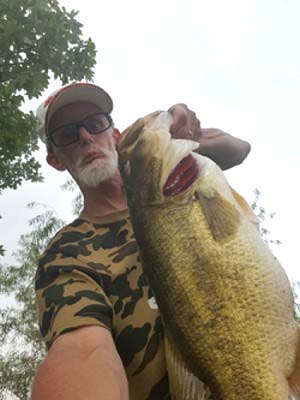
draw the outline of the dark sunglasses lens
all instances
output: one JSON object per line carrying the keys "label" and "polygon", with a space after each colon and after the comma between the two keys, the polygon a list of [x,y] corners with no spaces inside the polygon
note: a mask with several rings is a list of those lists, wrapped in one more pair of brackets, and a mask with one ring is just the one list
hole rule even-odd
{"label": "dark sunglasses lens", "polygon": [[98,133],[103,131],[109,128],[110,124],[110,123],[106,115],[102,114],[99,114],[85,119],[83,124],[90,133]]}
{"label": "dark sunglasses lens", "polygon": [[56,130],[52,135],[52,139],[55,145],[58,146],[65,146],[69,144],[74,143],[77,139],[77,129],[76,125],[69,125],[67,126],[66,126]]}

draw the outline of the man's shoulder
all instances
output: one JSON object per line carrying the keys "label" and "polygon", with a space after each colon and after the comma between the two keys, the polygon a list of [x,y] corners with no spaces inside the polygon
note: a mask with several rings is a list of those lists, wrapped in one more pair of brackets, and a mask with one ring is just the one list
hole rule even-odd
{"label": "man's shoulder", "polygon": [[77,241],[88,232],[91,228],[91,223],[82,219],[79,217],[67,224],[58,230],[49,242],[46,248],[46,252],[50,248],[59,244]]}
{"label": "man's shoulder", "polygon": [[105,234],[105,232],[113,231],[117,231],[121,228],[126,225],[131,225],[128,215],[124,215],[119,218],[113,216],[110,218],[96,219],[82,217],[80,216],[78,217],[70,223],[59,229],[49,243],[46,250],[54,246],[60,245],[64,245],[72,243],[78,243],[82,240],[86,239],[90,237],[96,233],[101,234]]}
{"label": "man's shoulder", "polygon": [[65,259],[70,257],[74,258],[91,256],[93,252],[101,249],[108,250],[122,246],[133,238],[132,227],[128,215],[123,215],[122,218],[90,219],[79,217],[72,222],[66,225],[59,230],[50,241],[40,258],[39,262],[40,266],[61,258]]}

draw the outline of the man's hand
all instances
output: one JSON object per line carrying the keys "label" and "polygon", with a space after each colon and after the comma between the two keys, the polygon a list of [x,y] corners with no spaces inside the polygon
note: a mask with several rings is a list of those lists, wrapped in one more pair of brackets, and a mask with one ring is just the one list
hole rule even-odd
{"label": "man's hand", "polygon": [[199,141],[202,134],[201,126],[200,121],[197,117],[194,111],[190,110],[185,104],[181,103],[173,106],[167,111],[172,115],[173,121],[170,130],[172,137],[178,139],[187,139],[192,140]]}
{"label": "man's hand", "polygon": [[219,129],[213,128],[201,128],[201,124],[194,111],[190,110],[185,104],[180,103],[173,106],[167,111],[173,116],[173,121],[170,128],[170,132],[173,138],[178,139],[185,139],[197,141],[200,145],[196,152],[210,158],[214,161],[224,170],[228,169],[241,163],[247,156],[250,151],[251,147],[249,143],[233,136]]}

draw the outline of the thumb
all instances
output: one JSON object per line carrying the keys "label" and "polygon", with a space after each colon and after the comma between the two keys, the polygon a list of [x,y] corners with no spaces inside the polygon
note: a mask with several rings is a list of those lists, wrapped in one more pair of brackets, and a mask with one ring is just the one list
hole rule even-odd
{"label": "thumb", "polygon": [[170,132],[175,135],[181,131],[186,130],[188,123],[188,109],[186,105],[181,103],[180,104],[176,104],[169,109],[168,111],[172,116],[172,122],[170,128]]}

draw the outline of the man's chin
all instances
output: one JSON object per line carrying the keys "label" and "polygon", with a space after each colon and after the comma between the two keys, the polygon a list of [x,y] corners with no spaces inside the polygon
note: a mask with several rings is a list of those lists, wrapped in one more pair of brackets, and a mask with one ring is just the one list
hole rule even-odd
{"label": "man's chin", "polygon": [[80,185],[90,188],[95,188],[99,187],[102,183],[106,182],[113,178],[118,172],[118,168],[116,163],[109,163],[109,164],[98,166],[90,166],[78,172],[77,179]]}

